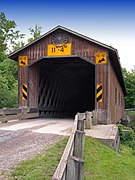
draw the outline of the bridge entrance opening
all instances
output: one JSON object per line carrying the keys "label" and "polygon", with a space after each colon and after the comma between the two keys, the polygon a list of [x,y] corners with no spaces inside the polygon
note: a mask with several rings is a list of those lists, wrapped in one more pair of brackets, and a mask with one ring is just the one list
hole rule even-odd
{"label": "bridge entrance opening", "polygon": [[40,113],[41,116],[46,117],[63,117],[61,118],[73,117],[78,112],[80,112],[91,111],[95,109],[95,65],[92,64],[78,57],[57,57],[51,58],[53,57],[49,58],[44,58],[40,60],[35,64],[38,68],[38,76],[39,74],[38,83],[38,105]]}

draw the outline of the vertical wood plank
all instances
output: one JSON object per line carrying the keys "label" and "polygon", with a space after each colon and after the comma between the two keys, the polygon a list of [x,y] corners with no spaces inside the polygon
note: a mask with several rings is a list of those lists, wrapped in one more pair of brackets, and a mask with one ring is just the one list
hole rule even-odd
{"label": "vertical wood plank", "polygon": [[84,178],[84,160],[83,160],[79,158],[74,156],[70,156],[68,161],[67,168],[66,180],[83,180]]}
{"label": "vertical wood plank", "polygon": [[76,130],[75,135],[74,146],[74,150],[73,155],[80,158],[83,158],[84,154],[84,138],[85,132]]}
{"label": "vertical wood plank", "polygon": [[92,112],[88,112],[87,110],[86,115],[85,128],[87,129],[91,129],[92,125],[92,122],[93,116]]}
{"label": "vertical wood plank", "polygon": [[75,162],[73,158],[71,156],[68,160],[67,167],[66,180],[75,180],[75,172],[76,174],[75,169]]}

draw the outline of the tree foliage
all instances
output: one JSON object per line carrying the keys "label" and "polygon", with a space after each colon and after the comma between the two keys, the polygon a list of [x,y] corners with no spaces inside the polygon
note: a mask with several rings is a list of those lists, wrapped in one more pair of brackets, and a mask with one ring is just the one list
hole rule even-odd
{"label": "tree foliage", "polygon": [[135,107],[135,69],[133,69],[130,71],[126,70],[126,68],[123,68],[123,74],[125,82],[127,93],[127,97],[125,99],[126,108],[131,108]]}
{"label": "tree foliage", "polygon": [[34,28],[29,28],[30,34],[33,36],[28,39],[28,43],[30,43],[40,37],[42,32],[42,27],[40,27],[40,26],[36,24]]}
{"label": "tree foliage", "polygon": [[3,12],[1,12],[0,15],[0,53],[8,53],[12,51],[14,47],[14,45],[15,47],[17,42],[18,44],[18,40],[20,40],[24,38],[24,34],[20,34],[20,31],[18,30],[16,30],[16,26],[17,26],[15,22],[15,21],[8,20]]}
{"label": "tree foliage", "polygon": [[0,63],[0,108],[7,107],[17,107],[18,99],[17,90],[18,90],[17,71],[17,63],[13,61],[9,60],[6,58],[1,62]]}
{"label": "tree foliage", "polygon": [[13,61],[9,60],[6,54],[7,53],[12,49],[15,44],[16,40],[20,37],[20,38],[24,36],[20,34],[20,31],[16,30],[16,24],[14,21],[8,20],[7,19],[4,13],[0,13],[0,108],[7,107],[16,107],[17,105],[18,100],[17,99],[17,91],[18,87],[17,82],[17,63]]}

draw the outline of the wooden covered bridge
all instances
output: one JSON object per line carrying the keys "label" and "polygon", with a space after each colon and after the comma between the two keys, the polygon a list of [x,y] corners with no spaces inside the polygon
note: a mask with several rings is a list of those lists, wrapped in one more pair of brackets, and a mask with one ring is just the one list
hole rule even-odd
{"label": "wooden covered bridge", "polygon": [[92,111],[96,109],[98,122],[107,124],[110,123],[115,123],[122,118],[124,110],[124,96],[126,95],[126,91],[123,79],[117,50],[109,46],[61,26],[56,27],[40,37],[40,38],[11,54],[8,57],[18,62],[18,81],[19,107],[26,106],[32,108],[38,108],[41,116],[60,117],[72,117],[78,112]]}

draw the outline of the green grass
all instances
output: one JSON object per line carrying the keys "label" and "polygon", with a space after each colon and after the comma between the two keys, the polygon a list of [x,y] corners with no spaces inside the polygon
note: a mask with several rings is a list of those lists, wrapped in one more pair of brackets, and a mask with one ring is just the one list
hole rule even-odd
{"label": "green grass", "polygon": [[[88,137],[86,137],[85,140],[85,156],[84,158],[85,162],[84,166],[85,170],[85,180],[135,180],[135,157],[133,154],[133,150],[123,145],[121,147],[120,153],[118,153],[107,147],[98,141]],[[67,142],[67,138],[64,138],[64,139],[52,147],[47,150],[44,155],[39,155],[30,160],[24,161],[19,164],[12,172],[9,178],[7,179],[11,180],[51,180],[55,170],[58,164],[65,147]]]}
{"label": "green grass", "polygon": [[123,113],[131,115],[135,115],[135,111],[126,111]]}
{"label": "green grass", "polygon": [[65,148],[67,142],[67,138],[64,138],[63,140],[59,142],[55,145],[47,150],[44,155],[38,155],[33,158],[33,159],[25,161],[22,161],[12,172],[9,178],[7,179],[14,180],[51,180],[52,177],[59,162],[61,158],[63,152]]}
{"label": "green grass", "polygon": [[112,150],[101,143],[91,138],[86,137],[85,140],[85,180],[135,180],[135,157],[133,154],[133,150],[123,145],[121,147],[120,153],[118,153]]}
{"label": "green grass", "polygon": [[132,111],[128,114],[135,115],[135,111]]}

